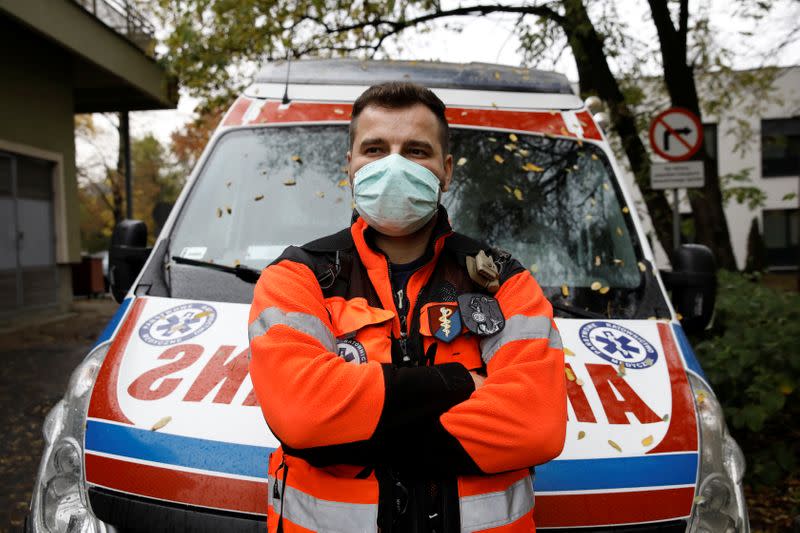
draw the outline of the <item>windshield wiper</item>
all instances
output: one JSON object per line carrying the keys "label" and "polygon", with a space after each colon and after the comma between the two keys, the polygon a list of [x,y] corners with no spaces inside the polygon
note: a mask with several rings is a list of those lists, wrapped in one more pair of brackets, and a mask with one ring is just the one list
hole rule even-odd
{"label": "windshield wiper", "polygon": [[553,308],[580,318],[584,318],[607,319],[608,317],[599,313],[567,305],[556,301],[550,300],[551,304]]}
{"label": "windshield wiper", "polygon": [[233,274],[240,279],[249,283],[256,283],[260,276],[261,271],[243,265],[229,266],[177,256],[172,256],[172,260],[179,264],[185,264],[193,266],[202,267]]}

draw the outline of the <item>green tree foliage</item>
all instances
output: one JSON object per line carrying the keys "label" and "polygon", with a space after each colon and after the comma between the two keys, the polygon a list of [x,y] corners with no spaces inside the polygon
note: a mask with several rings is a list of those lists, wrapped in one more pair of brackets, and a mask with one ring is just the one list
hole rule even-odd
{"label": "green tree foliage", "polygon": [[797,355],[797,343],[800,338],[800,294],[770,289],[757,282],[759,277],[720,271],[719,289],[714,326],[702,339],[694,339],[697,355],[724,409],[732,433],[743,449],[748,460],[748,477],[753,482],[771,484],[797,468],[800,455],[800,430],[797,425],[800,415],[800,359]]}
{"label": "green tree foliage", "polygon": [[[460,17],[511,14],[519,17],[516,27],[527,66],[535,66],[544,60],[551,60],[568,49],[576,61],[582,95],[597,94],[607,102],[612,125],[644,197],[657,237],[671,255],[671,211],[663,193],[649,188],[650,159],[644,142],[642,124],[670,103],[696,111],[720,112],[743,94],[755,93],[752,102],[761,102],[772,81],[769,75],[740,75],[732,69],[732,53],[717,44],[708,9],[702,1],[690,14],[688,0],[647,0],[659,40],[657,46],[642,41],[636,31],[626,26],[619,15],[616,0],[558,0],[500,3],[475,1],[447,8],[437,0],[378,0],[346,2],[339,0],[295,0],[291,2],[268,0],[159,0],[158,12],[164,26],[171,29],[164,41],[167,48],[166,61],[186,89],[210,102],[219,101],[238,89],[259,61],[288,57],[352,55],[383,58],[385,42],[398,40],[406,29],[426,30],[439,20],[458,32]],[[736,269],[722,205],[722,195],[714,166],[706,160],[706,187],[689,198],[698,221],[698,241],[711,247],[723,268]],[[771,9],[772,3],[755,0],[737,0],[730,5],[740,20],[758,21]],[[646,93],[635,86],[655,63],[658,74],[658,93],[670,96],[653,107],[646,106]],[[694,73],[712,71],[725,76],[702,90],[712,97],[701,106]]]}

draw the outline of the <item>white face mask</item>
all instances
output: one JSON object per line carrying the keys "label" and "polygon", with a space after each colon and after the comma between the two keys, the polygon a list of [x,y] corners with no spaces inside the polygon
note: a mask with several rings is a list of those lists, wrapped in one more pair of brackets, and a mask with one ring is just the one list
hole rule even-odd
{"label": "white face mask", "polygon": [[361,167],[354,175],[353,190],[356,209],[369,226],[383,234],[391,236],[403,236],[408,235],[422,228],[435,215],[440,196],[440,183],[438,178],[428,169],[397,154],[392,154]]}

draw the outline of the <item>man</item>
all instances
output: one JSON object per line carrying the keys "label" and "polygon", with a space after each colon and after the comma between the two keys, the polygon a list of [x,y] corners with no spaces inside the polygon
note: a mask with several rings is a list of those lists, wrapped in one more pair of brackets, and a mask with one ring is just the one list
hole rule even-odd
{"label": "man", "polygon": [[453,169],[444,104],[429,90],[410,83],[387,83],[369,88],[354,104],[350,129],[349,172],[357,215],[350,228],[300,247],[291,247],[261,274],[250,313],[251,376],[267,423],[282,445],[269,459],[268,532],[316,531],[349,533],[359,531],[447,533],[460,531],[525,532],[534,531],[532,468],[560,454],[565,437],[566,403],[563,353],[550,306],[530,273],[508,255],[453,232],[439,198],[449,187]]}

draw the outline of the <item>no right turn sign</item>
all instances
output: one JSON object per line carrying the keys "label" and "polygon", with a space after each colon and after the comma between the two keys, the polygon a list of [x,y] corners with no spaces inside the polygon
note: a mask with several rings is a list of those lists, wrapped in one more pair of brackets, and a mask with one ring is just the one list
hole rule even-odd
{"label": "no right turn sign", "polygon": [[650,143],[655,153],[669,161],[685,161],[692,157],[701,147],[703,138],[702,125],[697,116],[685,109],[674,107],[661,113],[652,121],[649,132]]}

